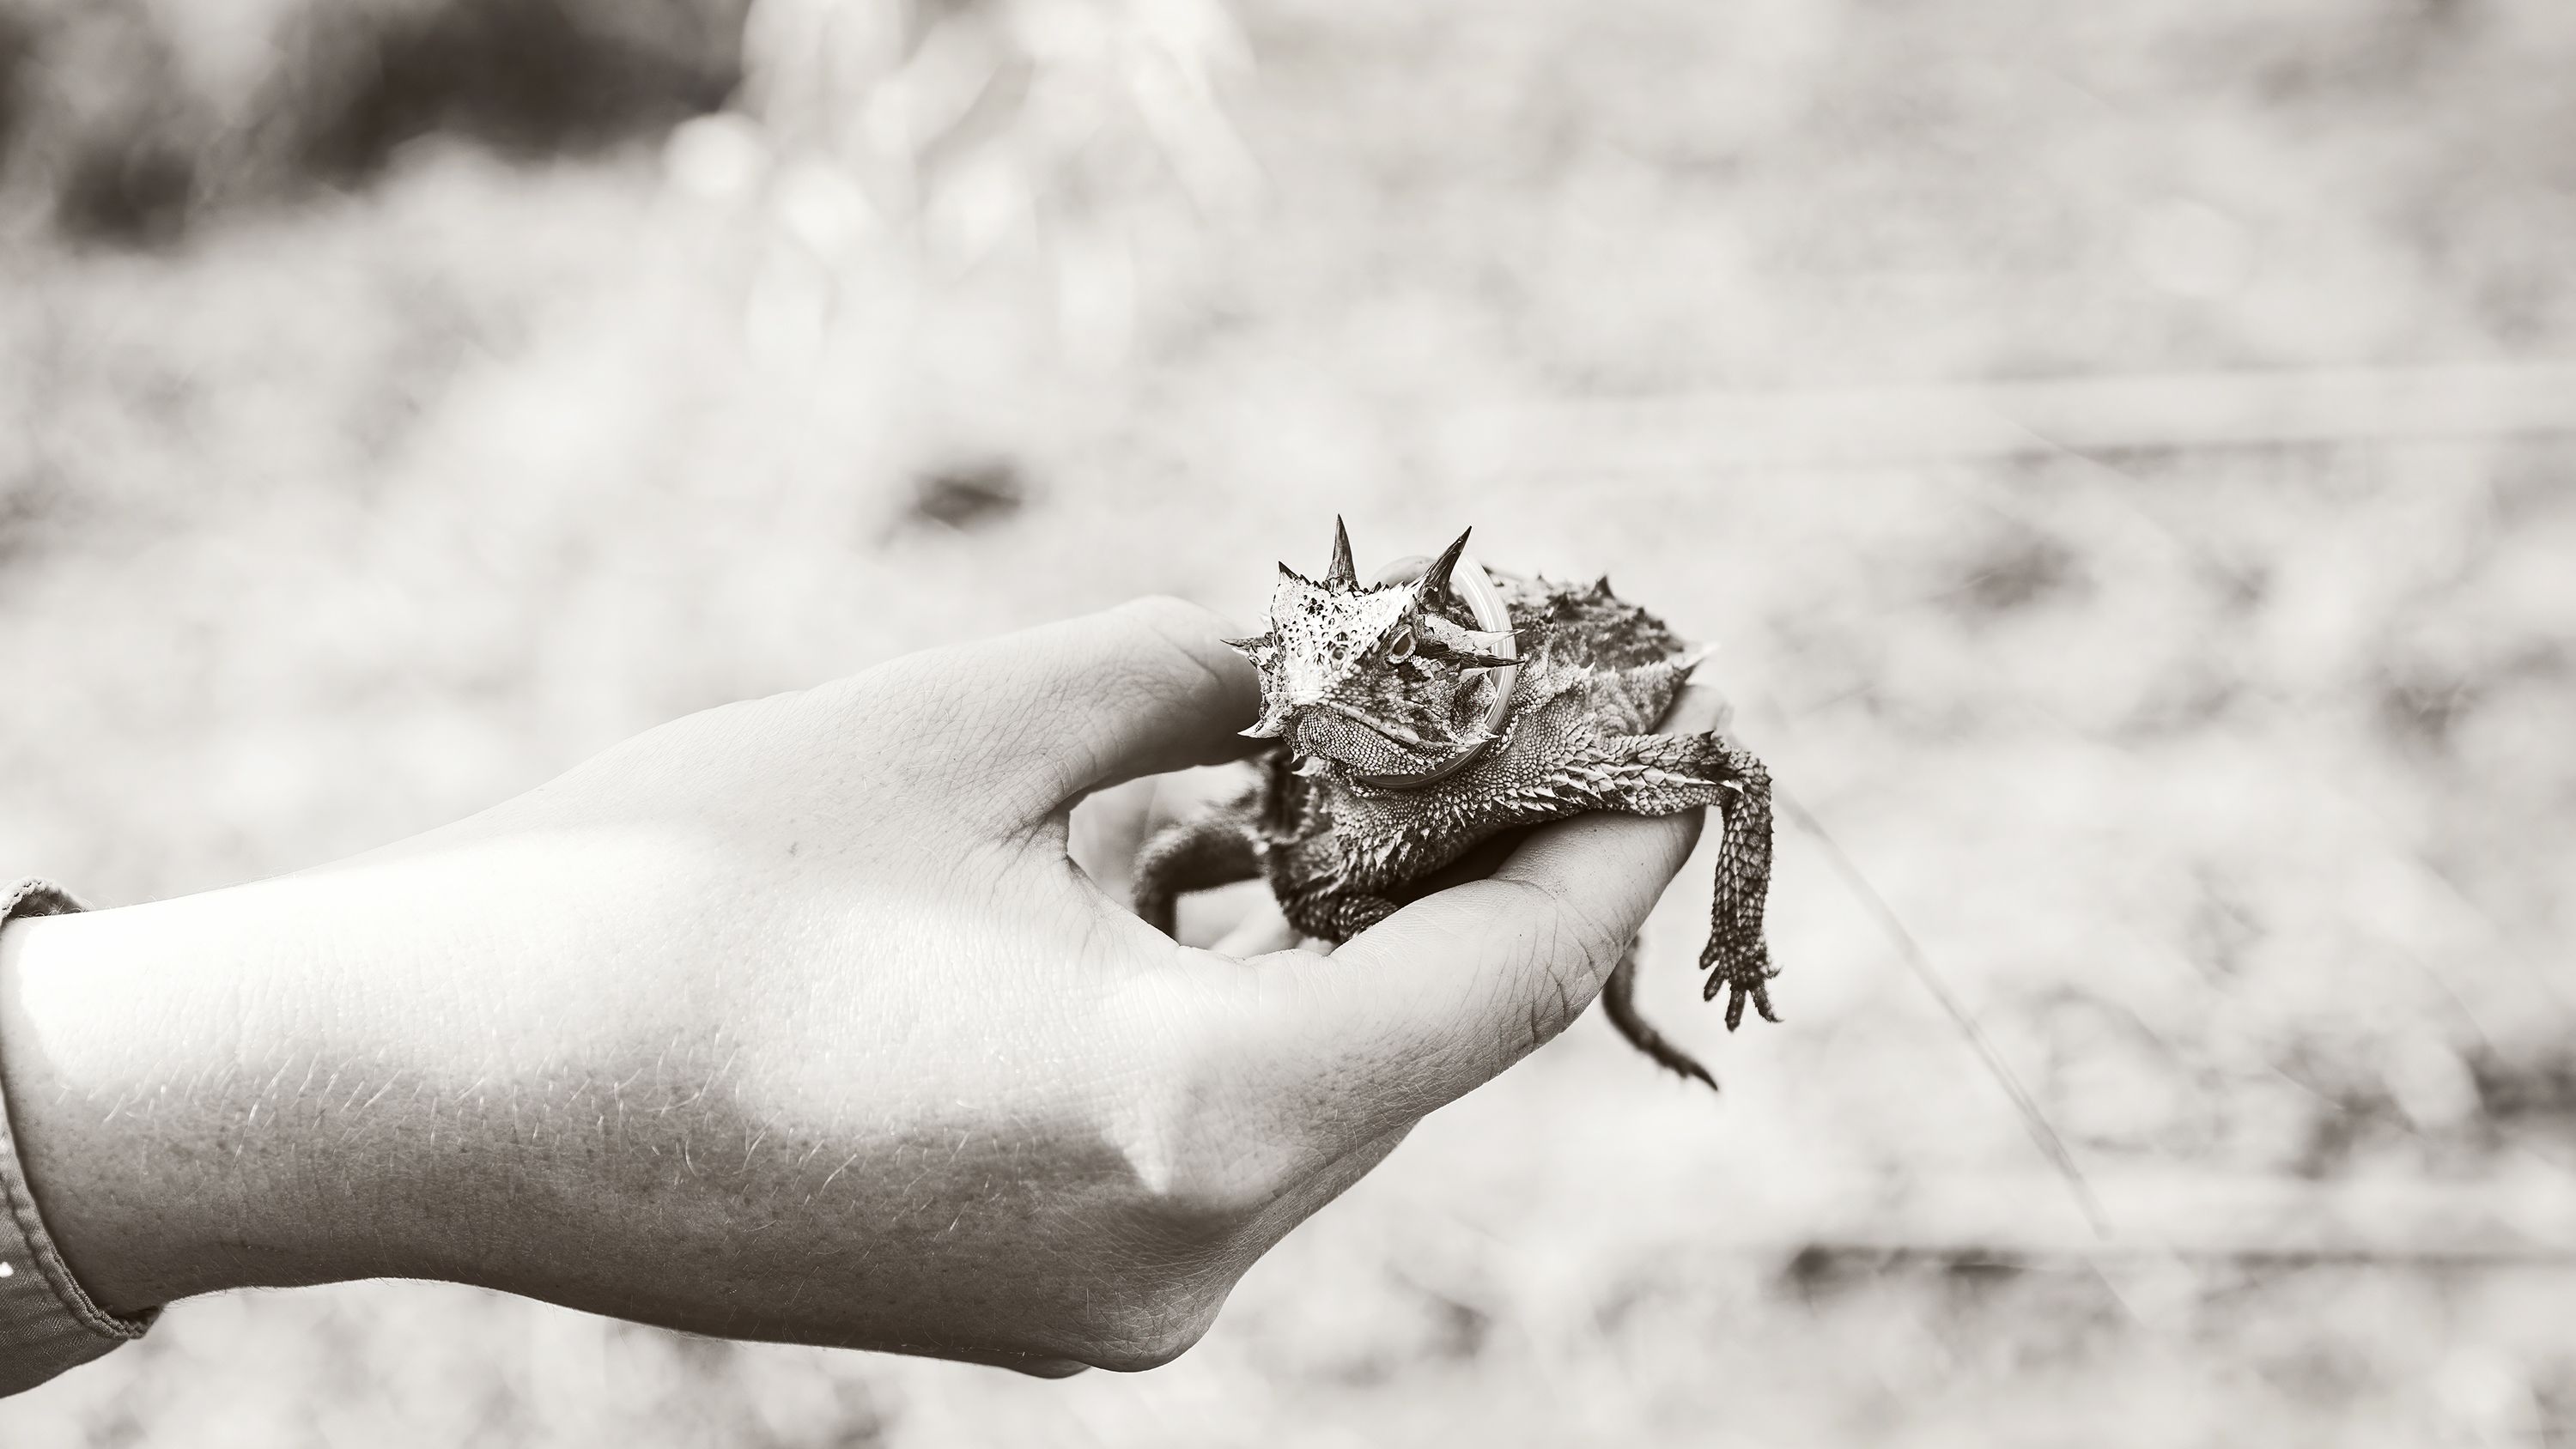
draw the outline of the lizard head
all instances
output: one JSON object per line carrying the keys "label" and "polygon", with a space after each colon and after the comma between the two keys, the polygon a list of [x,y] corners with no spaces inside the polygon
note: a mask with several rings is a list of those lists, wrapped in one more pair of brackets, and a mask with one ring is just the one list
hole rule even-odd
{"label": "lizard head", "polygon": [[1313,768],[1382,777],[1423,776],[1451,766],[1490,741],[1489,714],[1497,686],[1488,671],[1513,664],[1513,635],[1473,628],[1474,613],[1451,579],[1468,539],[1464,532],[1415,579],[1362,584],[1356,573],[1346,529],[1337,521],[1332,561],[1323,580],[1309,580],[1282,562],[1269,606],[1268,630],[1257,637],[1229,642],[1258,666],[1262,692],[1262,716],[1246,735],[1282,739]]}

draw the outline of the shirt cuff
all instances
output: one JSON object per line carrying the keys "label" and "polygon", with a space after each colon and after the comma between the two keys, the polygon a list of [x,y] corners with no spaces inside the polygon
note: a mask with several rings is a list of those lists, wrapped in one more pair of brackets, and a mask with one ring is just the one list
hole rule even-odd
{"label": "shirt cuff", "polygon": [[[75,1280],[47,1232],[27,1184],[9,1126],[4,1093],[0,1095],[0,1397],[24,1391],[141,1336],[157,1316],[157,1308],[131,1319],[108,1313],[97,1306]],[[75,913],[84,908],[72,896],[46,881],[20,878],[0,891],[0,930],[14,917]]]}

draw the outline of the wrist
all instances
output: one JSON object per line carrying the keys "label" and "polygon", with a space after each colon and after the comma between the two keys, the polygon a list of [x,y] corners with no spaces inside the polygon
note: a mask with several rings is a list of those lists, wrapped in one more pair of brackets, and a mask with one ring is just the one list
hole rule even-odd
{"label": "wrist", "polygon": [[311,1004],[276,967],[316,951],[311,922],[262,899],[265,885],[121,909],[12,922],[0,936],[0,1072],[26,1183],[67,1265],[103,1308],[124,1314],[202,1292],[357,1277],[340,1246],[363,1184],[341,1174],[298,1091],[300,1076],[319,1059],[300,1062],[292,1046]]}

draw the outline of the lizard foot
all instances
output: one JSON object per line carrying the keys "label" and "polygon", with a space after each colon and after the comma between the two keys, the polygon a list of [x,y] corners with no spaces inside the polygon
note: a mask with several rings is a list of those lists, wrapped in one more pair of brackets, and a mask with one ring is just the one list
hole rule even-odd
{"label": "lizard foot", "polygon": [[1722,988],[1730,992],[1724,1021],[1730,1032],[1739,1028],[1748,999],[1763,1019],[1776,1023],[1782,1019],[1775,1013],[1767,993],[1768,979],[1777,974],[1778,968],[1769,961],[1767,948],[1758,939],[1749,946],[1714,937],[1700,955],[1700,965],[1711,972],[1704,988],[1704,1000],[1714,1000]]}

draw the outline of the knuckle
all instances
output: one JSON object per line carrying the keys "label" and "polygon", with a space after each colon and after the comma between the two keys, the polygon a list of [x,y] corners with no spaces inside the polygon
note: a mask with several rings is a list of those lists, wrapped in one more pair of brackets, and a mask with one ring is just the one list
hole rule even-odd
{"label": "knuckle", "polygon": [[1139,1237],[1165,1250],[1185,1253],[1223,1250],[1296,1183],[1295,1133],[1277,1129],[1262,1082],[1267,1054],[1259,1029],[1223,995],[1194,993],[1159,1001],[1138,1028],[1150,1034],[1146,1048],[1165,1062],[1122,1110],[1116,1143],[1131,1179],[1129,1215]]}
{"label": "knuckle", "polygon": [[1138,1226],[1154,1241],[1181,1250],[1218,1251],[1231,1244],[1250,1224],[1290,1189],[1293,1181],[1280,1152],[1266,1133],[1251,1129],[1246,1113],[1203,1093],[1166,1116],[1149,1151],[1132,1159],[1139,1170],[1140,1191],[1133,1206]]}
{"label": "knuckle", "polygon": [[1522,1031],[1522,1054],[1542,1046],[1569,1026],[1599,975],[1590,954],[1567,924],[1559,920],[1531,941],[1528,956],[1509,987]]}
{"label": "knuckle", "polygon": [[1145,595],[1118,605],[1112,612],[1160,633],[1176,637],[1215,636],[1225,627],[1218,615],[1202,605],[1171,594]]}
{"label": "knuckle", "polygon": [[1269,1154],[1223,1149],[1197,1154],[1141,1204],[1141,1218],[1165,1241],[1211,1249],[1230,1243],[1267,1208],[1285,1194],[1289,1183],[1267,1162],[1257,1160]]}
{"label": "knuckle", "polygon": [[1095,1316],[1087,1328],[1088,1344],[1082,1358],[1100,1368],[1123,1372],[1137,1372],[1159,1367],[1176,1360],[1205,1337],[1224,1301],[1224,1295],[1192,1284],[1174,1284],[1142,1292]]}
{"label": "knuckle", "polygon": [[1599,982],[1616,963],[1627,947],[1627,938],[1586,904],[1551,882],[1519,876],[1513,882],[1540,902],[1549,925],[1545,934],[1532,939],[1530,956],[1525,964],[1532,975],[1545,976],[1562,993],[1570,995],[1578,984]]}
{"label": "knuckle", "polygon": [[1474,1010],[1490,1032],[1511,1037],[1517,1058],[1554,1039],[1581,1014],[1627,947],[1614,928],[1569,899],[1564,891],[1545,880],[1495,877],[1540,909],[1516,915],[1524,921],[1499,950],[1495,969],[1483,975]]}
{"label": "knuckle", "polygon": [[1182,692],[1239,677],[1249,678],[1249,665],[1221,642],[1234,628],[1223,617],[1202,605],[1167,594],[1134,599],[1111,610],[1111,616],[1149,636],[1154,647],[1140,662],[1140,673],[1171,681]]}

